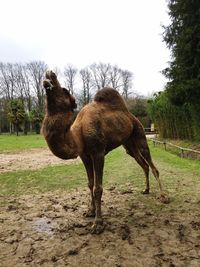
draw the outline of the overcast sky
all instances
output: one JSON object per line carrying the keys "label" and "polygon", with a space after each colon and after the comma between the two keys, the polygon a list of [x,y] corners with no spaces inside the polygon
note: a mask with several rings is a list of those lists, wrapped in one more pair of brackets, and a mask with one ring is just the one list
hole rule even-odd
{"label": "overcast sky", "polygon": [[48,65],[50,69],[57,67],[61,69],[68,64],[72,64],[79,69],[96,62],[116,64],[121,68],[126,69],[133,72],[134,76],[133,86],[135,92],[144,95],[149,95],[157,91],[163,90],[166,80],[160,72],[166,67],[169,60],[169,52],[165,44],[162,40],[162,24],[169,25],[169,19],[167,13],[167,5],[166,0],[57,0],[0,0],[0,61],[5,62],[27,62],[31,60],[44,60]]}

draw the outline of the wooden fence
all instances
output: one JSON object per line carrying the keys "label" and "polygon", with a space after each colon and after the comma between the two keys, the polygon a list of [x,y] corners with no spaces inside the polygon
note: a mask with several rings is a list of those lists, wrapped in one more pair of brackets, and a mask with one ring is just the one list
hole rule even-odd
{"label": "wooden fence", "polygon": [[157,129],[152,130],[152,128],[144,128],[145,132],[145,134],[158,134],[158,133]]}
{"label": "wooden fence", "polygon": [[184,152],[189,152],[199,154],[200,156],[200,151],[196,150],[195,150],[188,148],[181,147],[166,141],[162,141],[151,138],[148,139],[151,140],[153,143],[155,147],[156,143],[162,144],[163,145],[165,150],[167,150],[167,146],[169,146],[174,147],[180,150],[180,155],[183,159],[184,158],[186,153]]}

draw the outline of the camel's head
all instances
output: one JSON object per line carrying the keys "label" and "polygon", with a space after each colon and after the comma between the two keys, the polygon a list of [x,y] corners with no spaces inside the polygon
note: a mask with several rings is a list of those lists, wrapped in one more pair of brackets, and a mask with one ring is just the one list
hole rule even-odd
{"label": "camel's head", "polygon": [[73,111],[77,106],[75,100],[75,98],[70,94],[68,90],[62,87],[57,79],[57,78],[56,74],[52,71],[47,71],[46,74],[46,78],[43,82],[43,85],[46,91],[47,101],[47,111],[53,113],[64,113],[69,111]]}

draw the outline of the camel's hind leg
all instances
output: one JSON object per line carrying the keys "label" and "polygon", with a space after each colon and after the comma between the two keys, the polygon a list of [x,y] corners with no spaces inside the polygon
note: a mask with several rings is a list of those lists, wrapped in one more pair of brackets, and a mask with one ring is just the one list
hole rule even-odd
{"label": "camel's hind leg", "polygon": [[124,147],[126,150],[127,154],[128,154],[133,157],[136,161],[142,168],[144,172],[146,181],[146,187],[144,191],[141,192],[144,194],[149,194],[150,189],[149,176],[149,166],[142,156],[141,155],[139,151],[135,148],[131,142],[128,143],[124,145]]}
{"label": "camel's hind leg", "polygon": [[150,167],[154,176],[156,179],[158,183],[160,192],[160,198],[161,202],[165,203],[169,203],[169,198],[163,192],[162,185],[159,176],[159,172],[155,166],[151,158],[151,156],[149,148],[145,134],[143,128],[139,123],[136,128],[136,124],[135,126],[135,130],[129,140],[137,152],[138,150],[142,157]]}
{"label": "camel's hind leg", "polygon": [[145,134],[143,130],[143,128],[138,127],[138,129],[136,130],[140,131],[140,133],[136,132],[131,137],[124,145],[128,153],[129,154],[135,158],[135,159],[138,163],[143,169],[145,174],[146,180],[146,188],[143,193],[148,193],[149,189],[149,165],[152,171],[152,172],[158,183],[161,195],[163,195],[163,191],[161,182],[159,176],[159,172],[155,166],[152,161],[150,152]]}
{"label": "camel's hind leg", "polygon": [[160,191],[160,200],[162,203],[166,203],[166,204],[170,202],[170,200],[169,198],[163,191],[162,185],[159,176],[159,172],[153,163],[151,157],[149,149],[146,138],[145,136],[145,139],[137,141],[134,140],[135,145],[137,142],[137,146],[143,158],[144,158],[151,168],[152,172],[158,183]]}
{"label": "camel's hind leg", "polygon": [[159,172],[157,168],[155,166],[152,160],[150,152],[147,141],[145,134],[143,137],[143,135],[138,138],[134,136],[134,140],[132,140],[133,144],[139,152],[140,153],[142,157],[150,167],[154,176],[156,179],[158,183],[159,188],[161,195],[163,195],[163,191],[161,182],[159,176]]}

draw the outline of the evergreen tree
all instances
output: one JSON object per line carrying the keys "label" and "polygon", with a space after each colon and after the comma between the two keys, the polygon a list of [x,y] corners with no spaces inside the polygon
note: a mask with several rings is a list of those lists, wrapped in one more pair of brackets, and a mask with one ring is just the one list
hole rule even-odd
{"label": "evergreen tree", "polygon": [[26,117],[26,115],[22,101],[19,99],[14,99],[10,101],[10,110],[9,115],[8,113],[11,122],[14,126],[16,132],[18,137],[18,135],[20,128],[20,127],[23,123]]}
{"label": "evergreen tree", "polygon": [[163,29],[165,29],[163,37],[167,45],[171,50],[172,62],[171,60],[169,68],[165,69],[164,73],[170,80],[167,87],[167,92],[169,97],[171,101],[177,105],[182,105],[186,103],[195,104],[200,104],[200,0],[169,0],[168,5],[169,11],[169,15],[171,19],[171,24]]}
{"label": "evergreen tree", "polygon": [[34,129],[36,133],[36,134],[40,134],[40,130],[42,121],[44,117],[44,114],[38,109],[37,108],[33,109],[30,113],[30,119],[33,125]]}

